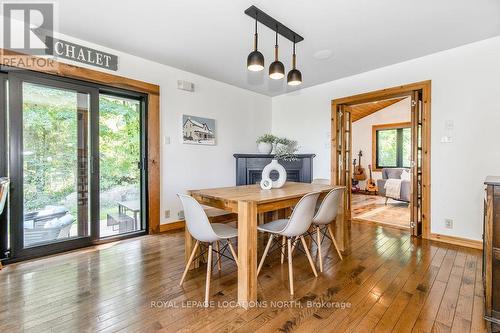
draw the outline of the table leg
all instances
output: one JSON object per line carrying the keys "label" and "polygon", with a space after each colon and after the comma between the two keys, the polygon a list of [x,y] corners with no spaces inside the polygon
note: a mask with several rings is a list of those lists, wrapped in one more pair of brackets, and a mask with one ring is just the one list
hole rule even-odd
{"label": "table leg", "polygon": [[340,251],[344,251],[345,249],[345,242],[346,234],[345,236],[346,229],[345,227],[346,225],[344,217],[344,201],[345,191],[343,191],[341,195],[339,206],[338,214],[336,218],[335,229],[335,237]]}
{"label": "table leg", "polygon": [[258,216],[258,222],[257,220],[258,225],[260,225],[266,223],[265,213],[259,213]]}
{"label": "table leg", "polygon": [[238,269],[238,301],[239,305],[246,309],[249,307],[249,302],[255,302],[257,299],[257,207],[255,202],[239,201],[238,204],[238,259],[240,263]]}
{"label": "table leg", "polygon": [[[191,253],[192,252],[196,242],[195,240],[190,234],[187,229],[186,227],[185,230],[185,262],[187,266]],[[194,259],[189,270],[191,270],[199,267],[200,265],[200,258],[195,258],[197,259]],[[199,255],[200,251],[198,248],[197,254],[196,252],[195,257]]]}

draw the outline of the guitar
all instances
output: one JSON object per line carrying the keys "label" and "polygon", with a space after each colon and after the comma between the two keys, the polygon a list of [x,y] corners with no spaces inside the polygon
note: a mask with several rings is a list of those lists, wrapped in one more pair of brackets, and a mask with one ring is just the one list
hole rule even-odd
{"label": "guitar", "polygon": [[[353,178],[351,184],[351,191],[352,193],[356,193],[360,191],[359,182]],[[356,159],[353,159],[353,169],[356,169]]]}
{"label": "guitar", "polygon": [[370,164],[369,167],[369,178],[366,185],[366,191],[370,193],[375,193],[379,190],[378,189],[373,178],[372,177],[372,169]]}
{"label": "guitar", "polygon": [[361,165],[361,163],[362,151],[360,150],[358,154],[359,159],[359,163],[356,167],[355,165],[353,176],[354,179],[359,181],[366,180],[366,173],[364,169]]}

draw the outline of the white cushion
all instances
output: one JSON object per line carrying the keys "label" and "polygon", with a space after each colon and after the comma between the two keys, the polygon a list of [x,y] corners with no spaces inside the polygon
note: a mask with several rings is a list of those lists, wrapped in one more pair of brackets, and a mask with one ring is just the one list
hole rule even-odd
{"label": "white cushion", "polygon": [[405,180],[410,181],[411,179],[410,173],[406,170],[403,170],[400,177],[401,180]]}
{"label": "white cushion", "polygon": [[60,218],[55,218],[51,220],[50,220],[44,224],[44,228],[48,228],[63,227],[63,226],[72,224],[73,220],[73,219],[72,215],[68,214],[66,214],[66,215]]}

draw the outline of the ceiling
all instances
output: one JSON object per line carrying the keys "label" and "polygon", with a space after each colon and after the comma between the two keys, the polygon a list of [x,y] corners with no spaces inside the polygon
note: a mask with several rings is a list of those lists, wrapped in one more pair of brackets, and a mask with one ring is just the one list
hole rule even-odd
{"label": "ceiling", "polygon": [[383,109],[400,101],[409,97],[400,97],[402,98],[397,98],[385,100],[366,103],[349,106],[349,110],[351,111],[351,116],[352,122],[359,120],[371,114]]}
{"label": "ceiling", "polygon": [[[58,5],[59,29],[62,33],[138,56],[267,95],[273,96],[374,69],[495,36],[500,35],[500,0],[386,0],[382,1],[364,0],[257,0],[253,1],[233,0],[162,0],[91,0],[81,1],[57,0]],[[246,57],[252,48],[254,22],[243,13],[252,3],[304,37],[304,41],[297,45],[298,68],[303,72],[303,84],[297,88],[289,88],[284,80],[275,81],[268,78],[266,71],[252,73],[246,70]],[[266,67],[272,62],[274,39],[273,32],[259,24],[259,48],[265,57]],[[291,43],[281,37],[280,58],[288,72],[291,66]],[[329,49],[333,55],[326,59],[316,59],[314,53]]]}

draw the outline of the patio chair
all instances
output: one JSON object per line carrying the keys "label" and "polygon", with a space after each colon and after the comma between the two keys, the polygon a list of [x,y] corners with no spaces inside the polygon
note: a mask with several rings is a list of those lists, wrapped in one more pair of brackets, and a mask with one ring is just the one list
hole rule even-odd
{"label": "patio chair", "polygon": [[24,242],[25,246],[29,246],[38,243],[43,243],[57,240],[62,239],[69,238],[70,234],[71,227],[75,219],[71,214],[67,214],[62,217],[53,219],[46,222],[43,227],[29,228],[24,227]]}

